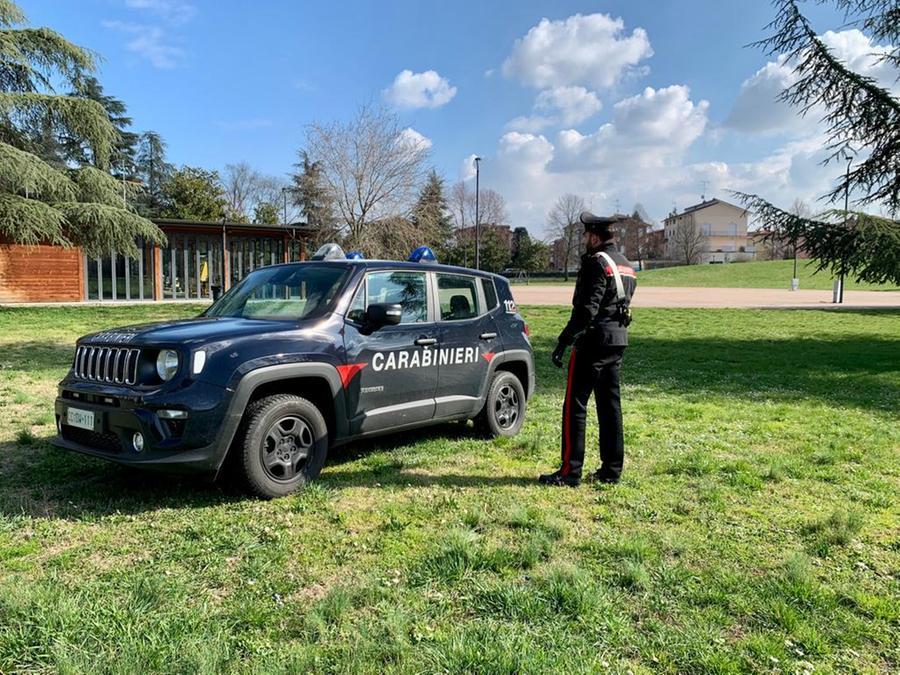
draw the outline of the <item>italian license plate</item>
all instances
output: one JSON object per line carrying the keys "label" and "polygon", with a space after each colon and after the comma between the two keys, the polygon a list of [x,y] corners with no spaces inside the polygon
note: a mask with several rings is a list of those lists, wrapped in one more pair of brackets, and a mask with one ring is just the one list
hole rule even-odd
{"label": "italian license plate", "polygon": [[70,426],[92,431],[94,430],[94,413],[91,411],[86,411],[73,408],[68,408],[67,413],[67,424]]}

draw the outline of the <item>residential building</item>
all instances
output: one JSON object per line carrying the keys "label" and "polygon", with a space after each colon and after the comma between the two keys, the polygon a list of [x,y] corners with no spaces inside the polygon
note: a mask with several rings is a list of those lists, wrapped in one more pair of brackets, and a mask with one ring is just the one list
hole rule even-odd
{"label": "residential building", "polygon": [[680,254],[673,248],[673,235],[677,228],[684,226],[696,227],[703,240],[699,262],[729,262],[734,260],[755,258],[756,242],[748,238],[747,227],[749,212],[742,207],[734,205],[719,199],[710,199],[686,208],[680,213],[673,211],[664,221],[667,258],[678,259]]}

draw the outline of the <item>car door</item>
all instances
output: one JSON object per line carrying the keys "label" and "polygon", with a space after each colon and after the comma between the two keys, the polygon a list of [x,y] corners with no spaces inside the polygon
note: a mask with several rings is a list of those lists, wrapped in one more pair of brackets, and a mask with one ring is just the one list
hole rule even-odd
{"label": "car door", "polygon": [[[438,337],[429,300],[429,285],[427,273],[410,270],[369,271],[358,289],[346,316],[344,334],[346,362],[342,374],[347,400],[351,434],[363,434],[390,428],[397,428],[429,420],[433,417],[435,408],[434,395],[438,373],[434,356]],[[402,306],[401,324],[385,326],[371,332],[366,329],[364,319],[365,309],[371,303],[396,303]]]}
{"label": "car door", "polygon": [[434,276],[433,289],[439,321],[438,387],[435,395],[436,405],[435,418],[474,414],[481,406],[480,394],[494,353],[501,349],[497,326],[487,308],[479,277],[464,274],[436,272]]}

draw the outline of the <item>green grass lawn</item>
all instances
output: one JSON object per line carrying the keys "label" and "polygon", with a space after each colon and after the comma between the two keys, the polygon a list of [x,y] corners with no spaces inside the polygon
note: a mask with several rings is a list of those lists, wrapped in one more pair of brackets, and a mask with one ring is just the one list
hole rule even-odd
{"label": "green grass lawn", "polygon": [[[558,490],[537,485],[534,477],[558,463],[559,423],[565,376],[549,364],[549,351],[566,314],[563,308],[524,308],[535,342],[539,386],[520,436],[487,442],[459,423],[354,445],[333,455],[318,482],[301,494],[267,503],[247,498],[235,487],[134,472],[51,448],[54,385],[65,373],[76,335],[107,326],[190,314],[188,305],[0,310],[0,672],[533,672],[897,672],[900,668],[900,311],[637,310],[624,370],[627,469],[620,485]],[[587,469],[597,468],[597,450],[589,451]],[[589,446],[596,443],[596,422],[590,420]]]}
{"label": "green grass lawn", "polygon": [[[701,287],[742,288],[766,288],[789,289],[793,273],[793,260],[780,260],[776,261],[759,261],[727,264],[682,266],[649,270],[638,273],[638,286]],[[801,290],[832,290],[834,278],[827,272],[815,273],[815,265],[806,260],[798,260],[798,275]],[[855,282],[851,277],[845,281],[845,290],[900,290],[896,285],[877,285]],[[528,281],[532,284],[562,284],[564,280],[535,277]],[[574,274],[568,283],[574,285]],[[512,279],[514,283],[523,283]]]}

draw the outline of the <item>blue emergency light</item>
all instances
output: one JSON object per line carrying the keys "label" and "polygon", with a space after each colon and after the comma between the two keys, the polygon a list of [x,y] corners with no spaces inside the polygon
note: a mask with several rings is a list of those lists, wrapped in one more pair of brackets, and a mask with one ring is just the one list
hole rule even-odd
{"label": "blue emergency light", "polygon": [[433,251],[427,246],[421,246],[412,251],[407,261],[414,262],[432,262],[436,263],[437,259]]}
{"label": "blue emergency light", "polygon": [[363,254],[359,251],[352,251],[346,254],[346,259],[351,260],[364,260]]}

